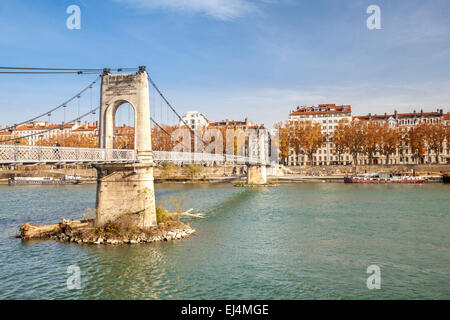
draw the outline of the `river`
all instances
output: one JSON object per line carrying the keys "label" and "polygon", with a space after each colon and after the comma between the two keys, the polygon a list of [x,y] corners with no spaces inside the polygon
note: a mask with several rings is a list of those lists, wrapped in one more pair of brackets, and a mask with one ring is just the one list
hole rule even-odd
{"label": "river", "polygon": [[[296,183],[267,188],[238,188],[225,184],[156,184],[156,200],[185,196],[183,206],[205,214],[208,219],[191,222],[197,234],[185,240],[161,243],[113,246],[92,246],[61,243],[54,241],[24,241],[14,238],[20,225],[27,220],[33,224],[56,223],[62,218],[79,219],[84,211],[95,206],[95,185],[53,186],[0,186],[0,299],[399,299],[450,299],[450,185],[436,184],[414,185],[350,185],[339,183]],[[380,267],[381,288],[369,290],[366,284],[368,276],[367,269],[371,264]],[[80,267],[81,289],[67,289],[68,266]]]}

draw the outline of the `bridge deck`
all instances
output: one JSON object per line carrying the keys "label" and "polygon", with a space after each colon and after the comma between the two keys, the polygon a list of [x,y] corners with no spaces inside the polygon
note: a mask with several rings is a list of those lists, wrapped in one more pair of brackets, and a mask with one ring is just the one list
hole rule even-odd
{"label": "bridge deck", "polygon": [[[138,162],[136,150],[112,149],[84,148],[52,147],[14,145],[0,145],[0,165],[29,164],[54,164],[77,163],[82,164],[105,163],[131,163]],[[215,163],[259,164],[257,158],[229,155],[202,153],[175,152],[157,151],[153,151],[153,161],[160,162],[189,163]]]}

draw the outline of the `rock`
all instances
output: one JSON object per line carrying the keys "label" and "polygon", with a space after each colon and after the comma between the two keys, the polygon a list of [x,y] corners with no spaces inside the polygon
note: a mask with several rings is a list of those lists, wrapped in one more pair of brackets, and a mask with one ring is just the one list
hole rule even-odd
{"label": "rock", "polygon": [[181,239],[182,238],[181,234],[177,233],[179,234],[176,234],[176,239]]}
{"label": "rock", "polygon": [[187,234],[184,230],[181,234],[181,238],[182,236],[183,238],[187,236]]}
{"label": "rock", "polygon": [[167,232],[166,236],[167,235],[171,237],[175,237],[176,235],[176,233],[172,231],[168,231],[170,232]]}
{"label": "rock", "polygon": [[138,242],[135,240],[129,240],[129,243],[131,244],[135,244]]}

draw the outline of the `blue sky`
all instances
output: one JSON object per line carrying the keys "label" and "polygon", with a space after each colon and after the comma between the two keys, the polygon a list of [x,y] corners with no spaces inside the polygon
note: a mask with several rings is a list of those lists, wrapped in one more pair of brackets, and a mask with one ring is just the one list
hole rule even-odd
{"label": "blue sky", "polygon": [[[0,64],[4,66],[117,67],[132,67],[145,64],[157,83],[180,113],[192,109],[202,111],[211,120],[250,118],[254,122],[270,124],[284,119],[295,106],[325,103],[352,104],[354,114],[378,113],[440,108],[450,112],[450,2],[446,0],[421,1],[417,0],[206,0],[79,0],[61,1],[1,0],[0,5]],[[62,75],[52,76],[0,75],[0,125],[17,122],[56,105],[93,80],[94,76]],[[382,30],[370,30],[366,28],[367,7],[372,4],[380,5]],[[71,3],[81,7],[81,30],[66,29],[67,8]]]}

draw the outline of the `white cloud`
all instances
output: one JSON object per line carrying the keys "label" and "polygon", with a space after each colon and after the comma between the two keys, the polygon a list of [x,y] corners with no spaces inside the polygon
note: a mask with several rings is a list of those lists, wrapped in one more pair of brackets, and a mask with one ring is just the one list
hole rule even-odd
{"label": "white cloud", "polygon": [[159,8],[180,11],[185,11],[197,13],[202,13],[220,20],[228,20],[239,17],[252,12],[256,11],[256,6],[248,0],[115,0],[115,1],[124,3],[142,8],[150,8],[148,9]]}

